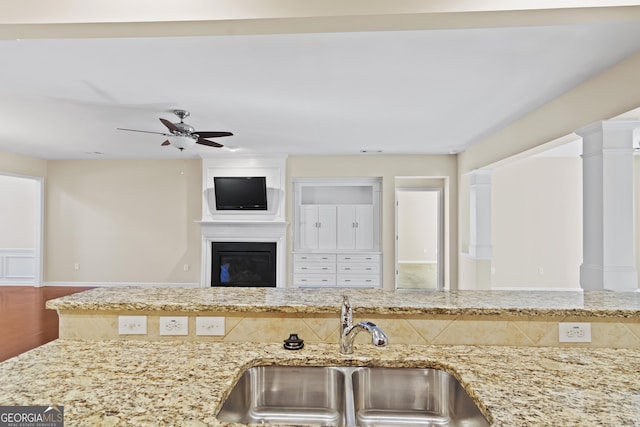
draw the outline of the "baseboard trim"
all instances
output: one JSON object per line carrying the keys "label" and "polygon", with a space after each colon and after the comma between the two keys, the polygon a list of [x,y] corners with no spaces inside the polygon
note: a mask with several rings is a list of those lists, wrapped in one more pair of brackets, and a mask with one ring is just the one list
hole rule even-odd
{"label": "baseboard trim", "polygon": [[196,287],[200,287],[200,283],[161,283],[139,282],[43,282],[43,286],[53,286],[76,287]]}
{"label": "baseboard trim", "polygon": [[16,281],[8,281],[6,282],[0,281],[0,287],[19,286],[23,287],[28,286],[34,286],[35,288],[35,284],[33,281],[29,281],[21,283]]}
{"label": "baseboard trim", "polygon": [[554,288],[550,287],[535,287],[531,286],[515,287],[496,287],[492,286],[490,290],[497,291],[549,291],[554,292],[552,291],[565,292],[584,292],[583,288],[576,288],[558,287]]}

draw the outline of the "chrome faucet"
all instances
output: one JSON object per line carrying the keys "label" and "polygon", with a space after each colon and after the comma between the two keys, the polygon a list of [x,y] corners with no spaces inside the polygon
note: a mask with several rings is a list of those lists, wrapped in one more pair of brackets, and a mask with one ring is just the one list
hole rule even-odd
{"label": "chrome faucet", "polygon": [[341,310],[341,353],[346,354],[353,354],[353,342],[358,332],[365,330],[371,334],[372,338],[372,344],[375,346],[384,346],[388,343],[388,339],[384,332],[376,325],[374,323],[366,321],[354,325],[351,305],[347,296],[343,294],[343,300]]}

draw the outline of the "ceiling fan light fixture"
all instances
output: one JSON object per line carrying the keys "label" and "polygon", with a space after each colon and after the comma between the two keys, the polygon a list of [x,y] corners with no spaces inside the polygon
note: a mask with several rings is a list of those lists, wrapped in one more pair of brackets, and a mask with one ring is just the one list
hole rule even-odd
{"label": "ceiling fan light fixture", "polygon": [[196,141],[193,137],[186,135],[176,135],[174,136],[169,136],[168,139],[173,146],[181,150],[188,149],[192,148],[196,143]]}

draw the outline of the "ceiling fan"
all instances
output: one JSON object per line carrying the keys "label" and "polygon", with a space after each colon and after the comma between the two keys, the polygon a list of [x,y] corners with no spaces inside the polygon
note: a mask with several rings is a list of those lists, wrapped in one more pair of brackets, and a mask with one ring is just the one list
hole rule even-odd
{"label": "ceiling fan", "polygon": [[169,133],[163,132],[157,132],[141,130],[121,128],[116,128],[119,130],[148,133],[164,135],[168,138],[161,144],[162,146],[173,145],[181,151],[192,147],[196,144],[199,144],[214,147],[223,147],[223,145],[216,142],[205,139],[206,138],[216,138],[230,136],[234,134],[230,132],[220,131],[196,131],[193,127],[182,120],[190,115],[189,111],[183,110],[173,110],[172,112],[180,119],[180,123],[173,123],[168,120],[162,118],[158,119],[167,127]]}

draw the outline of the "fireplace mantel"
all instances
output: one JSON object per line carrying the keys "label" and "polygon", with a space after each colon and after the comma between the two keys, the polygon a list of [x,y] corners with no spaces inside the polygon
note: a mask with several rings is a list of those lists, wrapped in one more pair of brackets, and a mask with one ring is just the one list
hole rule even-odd
{"label": "fireplace mantel", "polygon": [[199,221],[202,233],[202,262],[201,287],[211,287],[212,242],[276,242],[276,288],[286,288],[286,237],[288,222],[261,221]]}

